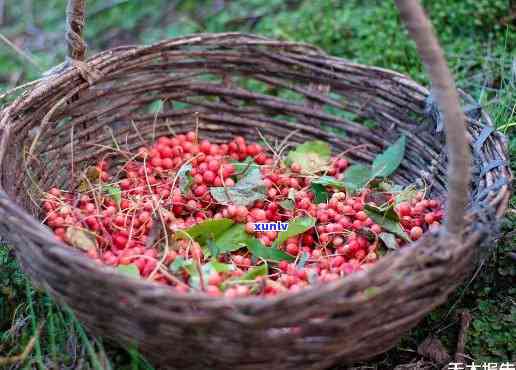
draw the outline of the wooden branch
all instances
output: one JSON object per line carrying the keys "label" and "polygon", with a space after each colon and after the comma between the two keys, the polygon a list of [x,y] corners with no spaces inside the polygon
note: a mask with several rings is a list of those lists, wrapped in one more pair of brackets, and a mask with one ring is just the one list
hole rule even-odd
{"label": "wooden branch", "polygon": [[448,196],[446,218],[446,228],[449,233],[456,236],[460,236],[464,223],[464,214],[467,204],[470,179],[470,161],[471,156],[466,135],[466,122],[452,75],[447,65],[441,48],[419,0],[395,0],[402,18],[408,29],[409,33],[415,42],[420,56],[430,76],[438,105],[444,116],[446,137],[449,161],[448,170]]}

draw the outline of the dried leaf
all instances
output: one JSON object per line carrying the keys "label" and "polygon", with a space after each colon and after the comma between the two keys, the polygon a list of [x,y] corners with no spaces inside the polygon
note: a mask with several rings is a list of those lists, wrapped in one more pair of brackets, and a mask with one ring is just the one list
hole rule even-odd
{"label": "dried leaf", "polygon": [[82,179],[80,183],[79,182],[78,190],[79,192],[83,192],[90,191],[91,189],[91,185],[93,185],[97,183],[100,177],[100,173],[97,167],[93,166],[89,166],[86,170],[84,174],[81,175]]}
{"label": "dried leaf", "polygon": [[417,351],[420,355],[436,363],[441,364],[449,363],[452,359],[439,339],[431,335],[430,335],[418,346]]}
{"label": "dried leaf", "polygon": [[65,236],[66,239],[71,245],[84,251],[88,251],[96,248],[96,244],[95,237],[89,232],[79,228],[73,226],[69,226],[66,231]]}
{"label": "dried leaf", "polygon": [[365,197],[364,201],[367,203],[371,203],[383,205],[388,203],[391,196],[387,193],[383,192],[368,192]]}

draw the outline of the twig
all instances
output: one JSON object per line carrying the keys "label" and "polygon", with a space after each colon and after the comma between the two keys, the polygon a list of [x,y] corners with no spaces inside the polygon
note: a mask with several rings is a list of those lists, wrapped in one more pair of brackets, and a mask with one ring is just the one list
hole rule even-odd
{"label": "twig", "polygon": [[430,22],[418,0],[395,0],[396,4],[400,11],[401,17],[415,43],[423,63],[426,67],[431,80],[439,107],[444,117],[449,162],[448,171],[448,194],[446,218],[445,222],[447,231],[453,236],[460,238],[465,221],[464,214],[468,201],[468,192],[470,180],[470,169],[471,155],[466,133],[466,120],[455,85],[453,77],[447,65],[443,51],[435,35]]}
{"label": "twig", "polygon": [[35,67],[40,73],[44,71],[43,70],[35,60],[28,53],[23,51],[19,47],[14,44],[1,33],[0,34],[0,40],[1,40],[16,52],[21,58],[27,61]]}
{"label": "twig", "polygon": [[455,355],[455,362],[463,363],[466,356],[465,353],[465,348],[466,334],[472,320],[472,317],[468,310],[461,311],[461,324],[459,333],[458,338],[457,347]]}
{"label": "twig", "polygon": [[23,363],[34,348],[38,337],[45,323],[45,320],[39,324],[36,333],[29,341],[27,345],[21,354],[9,357],[0,357],[0,366],[4,366],[13,364],[18,363]]}

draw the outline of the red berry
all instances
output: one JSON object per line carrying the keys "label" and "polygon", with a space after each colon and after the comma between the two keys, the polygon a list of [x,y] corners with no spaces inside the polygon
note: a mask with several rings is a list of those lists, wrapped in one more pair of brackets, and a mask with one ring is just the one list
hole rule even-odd
{"label": "red berry", "polygon": [[417,240],[421,237],[423,233],[423,229],[422,228],[418,226],[415,226],[411,228],[410,232],[410,236],[412,240]]}

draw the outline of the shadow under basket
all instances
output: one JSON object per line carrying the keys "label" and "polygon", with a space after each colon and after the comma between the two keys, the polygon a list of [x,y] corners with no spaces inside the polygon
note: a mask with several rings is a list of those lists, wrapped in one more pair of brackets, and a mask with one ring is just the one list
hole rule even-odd
{"label": "shadow under basket", "polygon": [[[407,152],[392,181],[402,185],[415,184],[424,188],[433,197],[446,199],[446,173],[447,159],[439,112],[427,90],[407,77],[393,71],[355,64],[327,55],[312,46],[276,41],[249,35],[232,33],[224,34],[202,34],[168,40],[146,47],[123,47],[102,52],[81,63],[75,62],[37,83],[6,106],[0,117],[0,233],[13,243],[22,267],[36,285],[46,288],[55,299],[70,306],[81,320],[94,334],[106,336],[124,343],[133,343],[159,367],[194,369],[313,369],[368,359],[394,346],[402,336],[458,286],[476,264],[476,255],[489,243],[509,200],[511,174],[508,166],[505,140],[481,108],[468,110],[468,129],[474,161],[466,225],[461,242],[445,237],[444,232],[426,233],[420,240],[385,256],[370,271],[357,273],[336,282],[269,299],[251,298],[230,299],[209,297],[199,294],[180,294],[165,286],[125,277],[55,240],[50,230],[39,221],[41,192],[53,187],[70,188],[72,177],[117,146],[130,152],[160,136],[181,133],[198,128],[200,137],[220,142],[239,134],[252,141],[260,141],[259,131],[270,143],[288,138],[294,144],[318,138],[331,144],[334,153],[348,151],[350,161],[368,163],[402,134],[407,136]],[[463,101],[470,104],[471,98],[462,93]]]}

